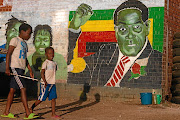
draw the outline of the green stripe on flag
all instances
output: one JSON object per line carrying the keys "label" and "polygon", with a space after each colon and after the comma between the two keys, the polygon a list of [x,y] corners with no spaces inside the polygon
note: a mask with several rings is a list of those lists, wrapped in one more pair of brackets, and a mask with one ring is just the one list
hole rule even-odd
{"label": "green stripe on flag", "polygon": [[[107,10],[93,10],[94,13],[93,14],[90,19],[91,20],[113,20],[113,17],[114,9],[109,9]],[[70,11],[69,16],[69,20],[70,22],[72,18],[75,13],[75,11]]]}
{"label": "green stripe on flag", "polygon": [[149,9],[149,18],[153,18],[153,49],[157,50],[161,52],[163,52],[163,45],[164,29],[164,7],[152,7],[150,8]]}

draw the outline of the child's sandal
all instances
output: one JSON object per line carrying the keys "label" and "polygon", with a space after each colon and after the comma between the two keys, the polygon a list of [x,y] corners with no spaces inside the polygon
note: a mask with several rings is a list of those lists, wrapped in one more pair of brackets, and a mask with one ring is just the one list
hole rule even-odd
{"label": "child's sandal", "polygon": [[31,113],[28,117],[24,117],[24,119],[32,119],[40,117],[38,116],[33,113]]}
{"label": "child's sandal", "polygon": [[1,115],[1,117],[10,118],[17,118],[14,114],[10,113],[7,115]]}

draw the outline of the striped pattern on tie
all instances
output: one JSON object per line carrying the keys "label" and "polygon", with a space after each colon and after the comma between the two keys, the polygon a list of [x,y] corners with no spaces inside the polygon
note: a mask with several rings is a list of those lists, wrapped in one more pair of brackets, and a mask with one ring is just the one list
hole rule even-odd
{"label": "striped pattern on tie", "polygon": [[129,57],[125,56],[123,56],[120,60],[119,64],[117,65],[112,77],[111,78],[107,83],[106,86],[110,86],[113,87],[121,80],[123,76],[124,68],[125,64],[129,62],[130,61]]}

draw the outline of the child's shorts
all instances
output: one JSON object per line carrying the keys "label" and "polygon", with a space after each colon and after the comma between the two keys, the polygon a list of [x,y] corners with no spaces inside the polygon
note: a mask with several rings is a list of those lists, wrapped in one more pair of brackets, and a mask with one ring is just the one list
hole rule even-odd
{"label": "child's shorts", "polygon": [[56,88],[55,84],[48,84],[46,88],[45,89],[45,85],[44,84],[40,84],[40,94],[38,98],[38,100],[43,101],[45,101],[48,96],[49,101],[50,100],[55,99],[57,98],[56,89]]}
{"label": "child's shorts", "polygon": [[[11,77],[10,84],[10,88],[19,89],[26,88],[26,82],[24,78],[14,75],[12,76]],[[10,68],[12,73],[15,74],[20,75],[24,75],[25,70],[17,68]]]}

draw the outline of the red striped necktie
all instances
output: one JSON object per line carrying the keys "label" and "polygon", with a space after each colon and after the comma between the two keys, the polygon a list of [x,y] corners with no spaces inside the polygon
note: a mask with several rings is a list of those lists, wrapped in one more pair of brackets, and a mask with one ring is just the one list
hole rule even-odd
{"label": "red striped necktie", "polygon": [[120,60],[119,64],[117,65],[114,72],[112,77],[111,78],[106,84],[106,86],[110,86],[113,87],[118,83],[119,83],[120,80],[121,82],[121,78],[122,80],[124,74],[124,70],[125,64],[129,62],[130,61],[129,57],[125,56],[123,56]]}

